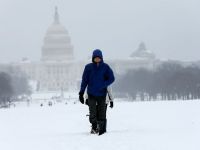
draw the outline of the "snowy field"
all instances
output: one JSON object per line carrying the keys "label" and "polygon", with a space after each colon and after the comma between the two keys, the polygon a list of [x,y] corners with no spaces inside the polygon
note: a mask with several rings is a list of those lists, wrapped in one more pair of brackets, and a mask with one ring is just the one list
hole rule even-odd
{"label": "snowy field", "polygon": [[108,123],[107,133],[101,136],[89,134],[90,129],[90,125],[86,116],[88,113],[88,107],[79,103],[77,104],[70,103],[66,105],[63,103],[55,104],[50,108],[46,103],[43,108],[38,104],[31,104],[28,108],[26,105],[18,106],[8,109],[0,109],[0,150],[200,150],[200,101],[172,101],[170,102],[164,101],[162,102],[116,102],[113,109],[109,108],[107,113]]}

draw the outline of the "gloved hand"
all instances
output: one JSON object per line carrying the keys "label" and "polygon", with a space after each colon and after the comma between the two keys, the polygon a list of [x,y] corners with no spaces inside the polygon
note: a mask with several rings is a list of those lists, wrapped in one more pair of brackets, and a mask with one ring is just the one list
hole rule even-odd
{"label": "gloved hand", "polygon": [[110,101],[110,106],[108,107],[113,108],[114,106],[114,105],[113,101]]}
{"label": "gloved hand", "polygon": [[83,105],[84,103],[84,96],[83,98],[84,93],[83,92],[79,92],[79,100]]}
{"label": "gloved hand", "polygon": [[86,99],[85,104],[88,105],[88,99]]}

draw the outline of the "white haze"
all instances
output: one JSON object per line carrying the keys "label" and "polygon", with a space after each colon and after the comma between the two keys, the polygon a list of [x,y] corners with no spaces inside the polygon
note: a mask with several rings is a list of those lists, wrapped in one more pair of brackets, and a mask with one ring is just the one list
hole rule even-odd
{"label": "white haze", "polygon": [[200,10],[200,1],[196,0],[122,0],[103,0],[99,1],[89,0],[31,0],[0,0],[0,62],[5,62],[18,61],[24,56],[36,61],[40,59],[41,51],[41,47],[43,43],[43,38],[48,27],[53,21],[54,8],[57,4],[59,11],[61,23],[67,28],[71,37],[72,43],[74,46],[74,54],[77,59],[86,59],[90,54],[93,49],[98,48],[102,49],[106,58],[112,58],[127,57],[137,48],[139,43],[143,40],[146,44],[148,49],[154,52],[158,58],[163,59],[194,60],[198,60],[200,55],[200,16],[199,18]]}

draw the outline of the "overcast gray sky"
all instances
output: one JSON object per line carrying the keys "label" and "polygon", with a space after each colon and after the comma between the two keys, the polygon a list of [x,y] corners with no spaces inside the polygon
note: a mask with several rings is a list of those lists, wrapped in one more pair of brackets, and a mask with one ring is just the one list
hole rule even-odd
{"label": "overcast gray sky", "polygon": [[165,59],[192,60],[200,60],[200,0],[0,0],[0,62],[8,62],[20,60],[23,57],[27,57],[33,60],[39,60],[41,55],[41,47],[43,43],[43,39],[47,29],[53,21],[54,8],[57,4],[60,17],[60,21],[68,29],[74,48],[74,54],[77,59],[86,59],[93,49],[97,48],[102,49],[106,58],[126,58],[136,49],[141,41],[145,42],[148,49],[154,52],[158,58]]}

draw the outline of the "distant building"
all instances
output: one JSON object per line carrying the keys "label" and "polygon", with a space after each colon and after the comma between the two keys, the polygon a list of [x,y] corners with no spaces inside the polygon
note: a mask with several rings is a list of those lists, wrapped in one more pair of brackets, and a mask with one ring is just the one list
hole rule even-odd
{"label": "distant building", "polygon": [[109,61],[108,61],[114,68],[115,72],[119,74],[123,74],[127,72],[127,70],[131,70],[140,68],[153,69],[155,68],[157,64],[159,64],[160,61],[157,59],[156,58],[154,53],[146,49],[146,47],[144,43],[143,42],[139,45],[138,49],[131,54],[130,57],[123,59],[116,59]]}
{"label": "distant building", "polygon": [[74,59],[73,52],[73,45],[72,47],[70,36],[69,37],[68,32],[65,28],[65,27],[60,24],[58,11],[56,6],[54,20],[53,24],[49,27],[46,33],[44,40],[44,44],[42,48],[42,56],[41,61],[46,62],[52,61],[63,62],[68,62]]}
{"label": "distant building", "polygon": [[[74,49],[68,32],[63,25],[61,25],[57,8],[56,7],[53,24],[49,27],[44,38],[44,43],[42,47],[41,54],[41,61],[36,62],[32,62],[25,58],[20,62],[4,65],[0,65],[0,70],[9,70],[13,73],[20,76],[22,72],[26,74],[29,79],[34,82],[36,87],[34,89],[37,91],[59,91],[64,90],[64,91],[72,89],[77,89],[79,83],[80,84],[81,77],[84,66],[89,61],[87,60],[80,62],[75,61],[73,51]],[[119,59],[107,60],[106,62],[113,68],[114,72],[118,74],[124,74],[127,70],[141,68],[146,68],[153,69],[159,61],[152,52],[147,50],[145,44],[141,43],[136,51],[131,54],[129,58],[123,59]]]}
{"label": "distant building", "polygon": [[151,59],[152,60],[156,58],[154,53],[146,49],[146,46],[143,41],[139,46],[137,50],[131,54],[131,57],[135,59],[142,59],[140,58],[147,59]]}
{"label": "distant building", "polygon": [[11,64],[11,68],[16,75],[19,71],[19,70],[27,75],[30,80],[36,82],[36,86],[38,87],[34,88],[38,91],[59,91],[62,89],[64,90],[73,89],[77,87],[76,82],[74,79],[78,78],[78,76],[76,68],[76,64],[74,60],[73,47],[72,43],[71,45],[71,40],[67,30],[65,28],[60,22],[59,20],[59,16],[57,8],[55,10],[54,20],[50,27],[47,30],[46,34],[44,38],[44,43],[42,47],[41,54],[41,61],[36,62],[32,62],[26,59],[24,59],[20,62]]}

